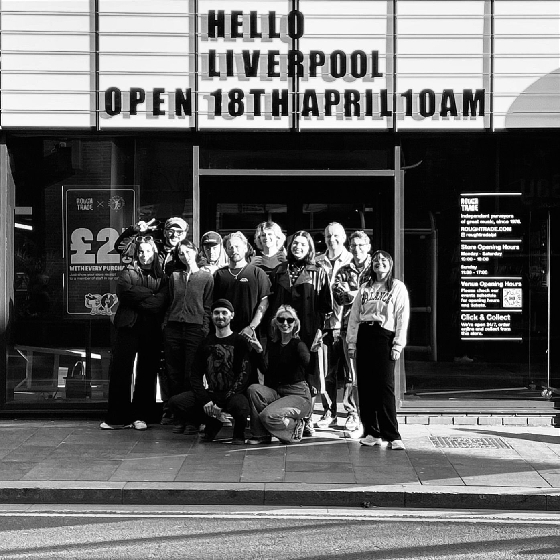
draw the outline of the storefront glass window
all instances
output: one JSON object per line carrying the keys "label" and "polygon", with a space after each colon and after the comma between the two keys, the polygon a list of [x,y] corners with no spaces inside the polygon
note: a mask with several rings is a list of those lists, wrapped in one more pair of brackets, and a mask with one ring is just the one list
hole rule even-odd
{"label": "storefront glass window", "polygon": [[116,308],[115,279],[124,262],[113,246],[122,231],[140,219],[161,224],[170,216],[181,217],[192,225],[192,148],[180,142],[135,141],[130,139],[95,140],[26,138],[8,142],[16,191],[14,246],[15,298],[11,327],[11,344],[8,351],[7,405],[16,407],[31,403],[33,407],[82,406],[86,402],[101,402],[107,398],[112,329],[110,320]]}
{"label": "storefront glass window", "polygon": [[[549,325],[551,273],[550,231],[554,226],[560,204],[558,189],[554,187],[558,171],[549,148],[538,142],[529,148],[515,140],[457,141],[444,148],[439,139],[421,143],[407,142],[402,148],[409,162],[422,162],[405,176],[405,281],[410,289],[412,310],[409,341],[405,354],[406,380],[405,403],[426,406],[447,404],[455,406],[478,400],[478,406],[491,406],[492,401],[500,401],[500,406],[540,408],[548,405],[546,391],[559,385],[554,373],[554,357],[549,353],[551,336]],[[547,194],[546,199],[534,195],[536,185]]]}

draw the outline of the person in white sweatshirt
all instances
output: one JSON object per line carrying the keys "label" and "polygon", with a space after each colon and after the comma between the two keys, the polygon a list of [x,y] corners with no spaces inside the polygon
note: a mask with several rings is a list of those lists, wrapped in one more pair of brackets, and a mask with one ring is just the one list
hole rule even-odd
{"label": "person in white sweatshirt", "polygon": [[405,345],[410,312],[408,292],[403,282],[393,278],[393,260],[389,253],[377,250],[372,257],[372,270],[371,279],[360,287],[351,309],[347,331],[348,355],[356,358],[357,380],[360,409],[360,417],[364,430],[360,444],[368,446],[382,445],[383,440],[389,441],[389,447],[395,450],[401,450],[405,448],[399,433],[396,410],[394,373],[395,363],[400,357]]}

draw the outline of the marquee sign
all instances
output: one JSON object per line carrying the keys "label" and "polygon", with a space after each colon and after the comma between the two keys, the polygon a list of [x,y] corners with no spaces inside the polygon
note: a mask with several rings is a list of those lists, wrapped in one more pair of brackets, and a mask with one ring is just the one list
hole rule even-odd
{"label": "marquee sign", "polygon": [[560,6],[557,1],[465,0],[400,0],[395,4],[386,0],[346,0],[342,2],[314,0],[159,0],[97,0],[97,14],[88,0],[74,0],[71,17],[58,16],[68,3],[52,0],[38,16],[32,0],[5,0],[0,23],[3,29],[2,56],[1,126],[6,127],[66,127],[108,129],[380,129],[466,129],[540,127],[558,126],[560,112],[556,97],[550,94],[559,84],[560,31]]}

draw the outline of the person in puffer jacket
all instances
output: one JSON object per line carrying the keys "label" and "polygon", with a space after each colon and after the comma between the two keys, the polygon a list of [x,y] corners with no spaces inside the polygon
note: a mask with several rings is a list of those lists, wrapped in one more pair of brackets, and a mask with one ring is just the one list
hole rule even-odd
{"label": "person in puffer jacket", "polygon": [[[160,288],[163,274],[156,246],[151,236],[137,236],[135,244],[133,261],[119,273],[116,292],[119,299],[119,305],[114,321],[117,332],[116,340],[113,348],[109,373],[108,413],[105,421],[101,423],[100,428],[108,430],[123,428],[146,429],[148,420],[154,413],[156,394],[156,379],[159,366],[162,340],[161,326],[166,299],[165,294]],[[135,360],[136,358],[136,376],[132,400],[130,394]]]}

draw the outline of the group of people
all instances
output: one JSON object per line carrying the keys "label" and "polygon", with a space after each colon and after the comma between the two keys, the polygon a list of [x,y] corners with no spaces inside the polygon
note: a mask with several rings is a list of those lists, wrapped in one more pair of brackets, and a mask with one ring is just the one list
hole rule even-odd
{"label": "group of people", "polygon": [[[119,302],[114,322],[117,331],[109,374],[108,414],[101,429],[132,428],[146,430],[154,410],[157,374],[164,408],[162,423],[172,423],[174,433],[199,434],[202,441],[214,441],[225,421],[233,420],[233,444],[267,444],[274,437],[287,444],[315,434],[315,427],[324,429],[338,425],[337,400],[340,379],[343,388],[342,405],[346,413],[344,430],[363,445],[374,446],[387,441],[392,449],[405,449],[398,430],[394,385],[394,367],[405,345],[409,314],[409,300],[405,285],[393,277],[393,260],[386,251],[371,252],[370,238],[363,230],[351,233],[347,250],[344,226],[334,221],[325,228],[326,252],[316,255],[313,238],[307,230],[296,231],[288,240],[277,223],[264,221],[256,228],[253,248],[244,234],[238,231],[223,237],[213,230],[202,235],[200,252],[188,238],[188,224],[181,218],[170,218],[164,223],[162,240],[158,238],[154,221],[140,222],[124,231],[114,246],[131,260],[118,276],[117,291]],[[316,399],[321,398],[324,413],[314,426],[312,415]],[[248,419],[252,436],[245,439]],[[132,397],[131,386],[134,368],[136,373]]]}

